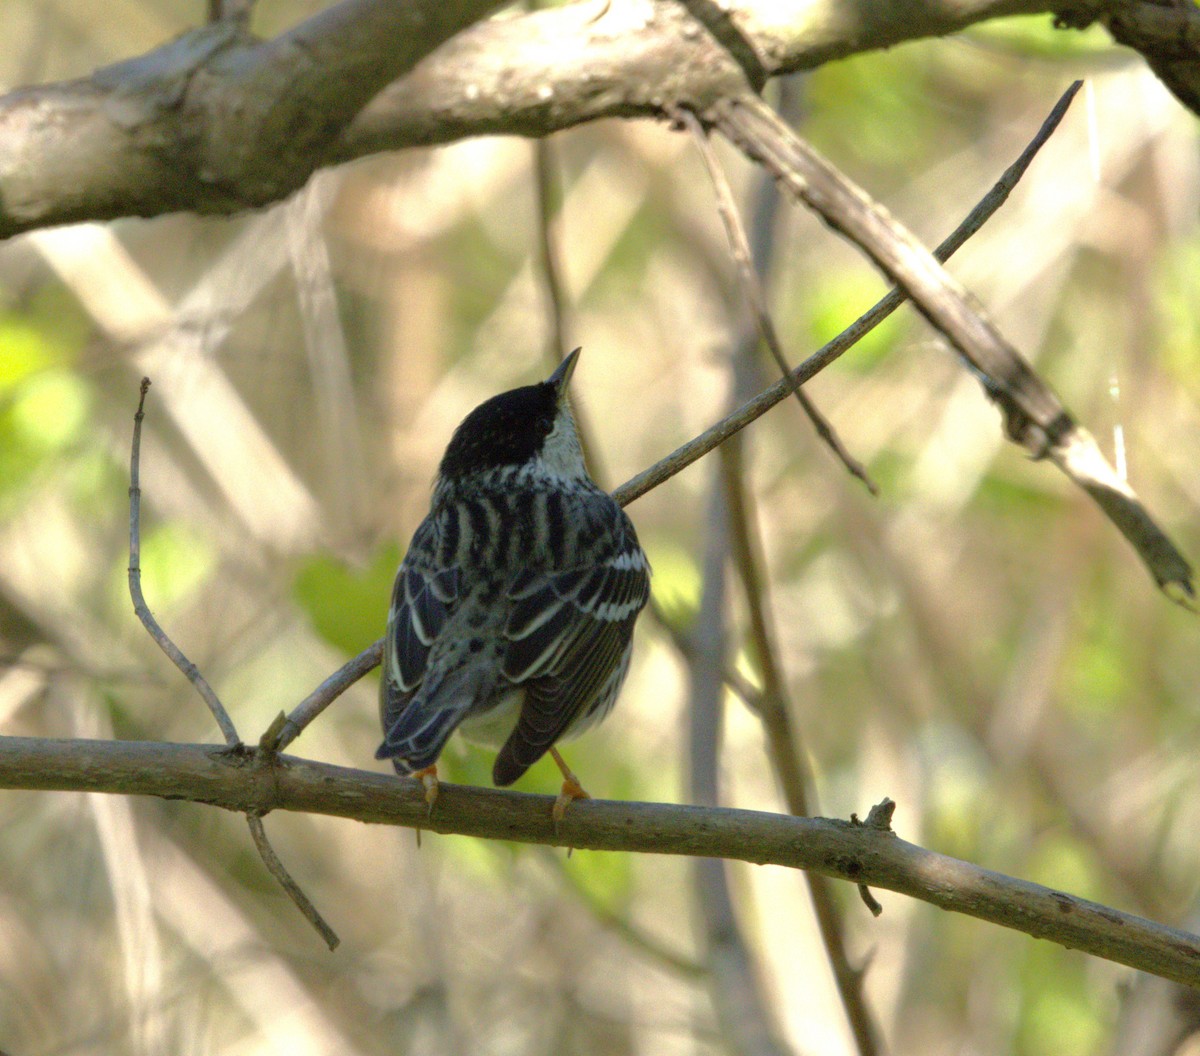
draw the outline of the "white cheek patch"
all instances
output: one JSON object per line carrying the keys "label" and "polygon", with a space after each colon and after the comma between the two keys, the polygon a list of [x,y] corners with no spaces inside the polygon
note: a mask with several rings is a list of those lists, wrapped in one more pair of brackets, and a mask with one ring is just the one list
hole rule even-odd
{"label": "white cheek patch", "polygon": [[546,476],[552,479],[575,480],[586,477],[587,473],[577,435],[569,410],[564,406],[559,409],[552,429],[544,441],[541,454],[541,469]]}

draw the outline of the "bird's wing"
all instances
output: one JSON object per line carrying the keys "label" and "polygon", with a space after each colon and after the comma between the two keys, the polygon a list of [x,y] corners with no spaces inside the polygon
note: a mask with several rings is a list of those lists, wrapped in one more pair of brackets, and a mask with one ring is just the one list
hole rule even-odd
{"label": "bird's wing", "polygon": [[627,665],[634,620],[649,598],[649,568],[630,526],[607,555],[584,567],[555,572],[526,572],[518,575],[508,591],[512,605],[505,629],[507,644],[503,659],[503,676],[526,691],[516,726],[497,757],[493,774],[497,786],[511,784],[572,726],[611,706]]}
{"label": "bird's wing", "polygon": [[[431,647],[453,614],[460,597],[460,577],[457,567],[439,567],[436,561],[438,549],[438,525],[432,518],[427,518],[417,529],[395,581],[384,643],[383,668],[380,695],[380,709],[385,738],[376,758],[396,758],[399,763],[425,754],[425,746],[436,743],[438,751],[454,725],[443,732],[441,722],[427,722],[428,716],[418,716],[408,707],[425,683]],[[417,762],[410,769],[418,769],[427,764]]]}

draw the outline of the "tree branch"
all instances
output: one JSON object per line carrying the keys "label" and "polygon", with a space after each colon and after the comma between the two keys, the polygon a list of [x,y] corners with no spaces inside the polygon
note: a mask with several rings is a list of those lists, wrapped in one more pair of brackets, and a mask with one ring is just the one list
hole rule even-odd
{"label": "tree branch", "polygon": [[502,0],[345,0],[266,43],[251,36],[238,19],[223,20],[188,33],[150,53],[97,71],[91,78],[14,91],[0,98],[0,238],[36,227],[75,221],[158,215],[179,210],[234,213],[282,199],[301,186],[317,168],[330,163],[334,143],[366,102],[445,40],[502,5]]}
{"label": "tree branch", "polygon": [[269,759],[245,748],[149,742],[70,740],[0,737],[0,788],[146,795],[207,804],[234,811],[259,815],[278,809],[486,838],[574,848],[724,858],[810,870],[839,879],[900,893],[1200,989],[1200,938],[1075,896],[1011,877],[915,846],[887,831],[836,820],[793,817],[746,810],[593,800],[575,802],[557,829],[550,815],[554,797],[441,783],[437,808],[430,817],[419,781],[328,765],[286,756]]}
{"label": "tree branch", "polygon": [[1004,336],[971,295],[908,230],[807,144],[757,96],[745,94],[721,100],[703,116],[749,156],[767,168],[785,191],[811,208],[832,228],[862,249],[879,269],[911,298],[918,311],[947,339],[1002,412],[1005,435],[1036,459],[1047,458],[1092,498],[1133,547],[1161,589],[1175,602],[1192,609],[1196,598],[1191,567],[1128,484],[1109,465],[1093,436],[1073,419],[1049,387]]}
{"label": "tree branch", "polygon": [[[181,210],[230,215],[284,198],[320,167],[383,151],[489,134],[544,135],[603,117],[659,116],[678,105],[701,113],[718,100],[754,89],[756,78],[807,69],[846,55],[957,31],[999,15],[1059,12],[1071,24],[1129,4],[1030,0],[882,0],[868,5],[832,0],[736,0],[714,19],[710,0],[634,0],[614,5],[592,0],[496,21],[478,22],[501,5],[501,0],[345,0],[268,42],[255,40],[235,18],[205,26],[140,57],[99,70],[89,78],[18,90],[0,97],[0,239],[30,229],[68,222],[157,215]],[[740,61],[749,54],[756,64],[749,74]]]}

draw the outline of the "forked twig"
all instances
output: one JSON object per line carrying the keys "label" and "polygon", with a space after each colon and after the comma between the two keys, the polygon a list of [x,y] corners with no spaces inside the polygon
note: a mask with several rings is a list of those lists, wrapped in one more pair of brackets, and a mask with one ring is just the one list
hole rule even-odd
{"label": "forked twig", "polygon": [[764,166],[788,194],[816,212],[825,223],[860,248],[887,277],[907,292],[919,312],[943,335],[981,381],[988,396],[1002,412],[1004,435],[1036,459],[1047,459],[1090,496],[1133,547],[1157,583],[1172,600],[1193,609],[1196,597],[1191,566],[1128,484],[1109,464],[1092,435],[1072,418],[1053,391],[1002,333],[969,293],[908,230],[806,142],[758,97],[747,93],[717,100],[704,116],[749,157]]}
{"label": "forked twig", "polygon": [[[240,749],[242,744],[232,720],[216,694],[197,668],[166,634],[148,608],[141,587],[140,550],[140,457],[141,433],[146,397],[151,383],[149,377],[141,380],[138,408],[135,414],[130,464],[130,533],[129,588],[135,612],[154,641],[193,685],[209,708],[222,732],[229,748]],[[252,838],[267,868],[278,881],[301,912],[317,930],[332,951],[341,941],[291,876],[269,843],[260,815],[247,812],[246,817]]]}
{"label": "forked twig", "polygon": [[[832,363],[899,307],[907,298],[907,294],[898,288],[891,291],[847,328],[791,371],[790,375],[771,386],[701,434],[621,486],[611,494],[622,506],[627,505],[672,477],[719,445],[787,397],[795,384],[803,384]],[[933,253],[940,262],[949,259],[1003,204],[1038,152],[1060,122],[1079,85],[1078,81],[1061,98],[1038,133],[1018,158],[957,228]]]}
{"label": "forked twig", "polygon": [[241,743],[238,733],[224,706],[198,669],[183,653],[165,633],[149,609],[142,592],[140,561],[140,444],[145,400],[151,383],[149,378],[143,378],[140,385],[139,403],[135,414],[130,467],[130,557],[128,571],[128,583],[134,611],[152,639],[193,685],[210,710],[228,745],[233,748]]}
{"label": "forked twig", "polygon": [[791,376],[791,370],[768,308],[765,294],[755,266],[749,240],[737,209],[729,182],[701,123],[692,111],[679,109],[676,118],[688,128],[703,160],[714,188],[718,212],[723,222],[732,257],[737,268],[742,288],[760,334],[784,378],[788,380],[795,396],[819,436],[853,476],[862,481],[872,495],[877,497],[879,489],[862,464],[846,448],[831,423]]}

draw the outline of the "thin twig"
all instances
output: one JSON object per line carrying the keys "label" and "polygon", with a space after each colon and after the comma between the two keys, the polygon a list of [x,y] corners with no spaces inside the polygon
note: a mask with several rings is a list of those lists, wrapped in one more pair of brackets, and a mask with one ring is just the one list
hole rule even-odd
{"label": "thin twig", "polygon": [[266,835],[261,818],[254,814],[246,814],[249,829],[257,849],[267,867],[305,917],[319,933],[332,952],[340,943],[340,939],[292,877],[275,852]]}
{"label": "thin twig", "polygon": [[234,724],[220,700],[197,668],[165,633],[151,612],[144,598],[141,586],[140,551],[140,443],[145,401],[151,383],[149,378],[143,378],[140,387],[139,403],[135,415],[131,454],[129,499],[130,519],[130,551],[128,573],[128,583],[134,611],[153,640],[193,685],[210,710],[228,745],[232,747],[241,743]]}
{"label": "thin twig", "polygon": [[295,707],[286,718],[278,717],[264,734],[260,742],[260,748],[267,753],[280,752],[293,742],[300,734],[319,714],[352,685],[376,667],[381,661],[384,642],[381,638],[345,664],[325,680]]}
{"label": "thin twig", "polygon": [[[688,706],[686,714],[690,800],[698,805],[715,806],[720,802],[719,760],[723,715],[723,687],[721,676],[726,651],[727,565],[730,532],[726,498],[719,476],[714,475],[707,504],[705,552],[700,607],[690,636],[693,642],[688,665]],[[760,966],[744,936],[734,908],[726,861],[701,857],[694,865],[694,884],[711,978],[710,988],[717,1020],[729,1048],[739,1056],[784,1056],[787,1052],[765,994]]]}
{"label": "thin twig", "polygon": [[[891,291],[847,328],[790,372],[789,377],[779,381],[695,438],[616,489],[612,495],[623,506],[629,504],[699,459],[790,395],[795,384],[803,384],[827,367],[884,320],[907,299],[907,294],[898,288]],[[1018,158],[957,228],[933,253],[943,263],[1000,208],[1038,151],[1060,121],[1079,86],[1073,85],[1058,103],[1038,133]]]}
{"label": "thin twig", "polygon": [[[151,383],[149,378],[143,378],[140,387],[139,403],[135,415],[131,449],[130,490],[130,539],[129,588],[135,612],[152,638],[195,687],[209,708],[225,737],[227,748],[241,749],[241,742],[234,725],[222,703],[198,669],[182,652],[167,635],[150,612],[142,593],[140,563],[140,450],[145,401]],[[267,839],[260,812],[246,811],[246,818],[252,838],[266,866],[305,917],[310,921],[332,950],[340,942],[335,932],[324,920],[279,859]],[[244,754],[235,750],[234,755]]]}
{"label": "thin twig", "polygon": [[703,160],[714,188],[718,212],[723,222],[732,257],[737,268],[742,289],[761,337],[818,435],[852,475],[862,481],[872,495],[877,497],[879,490],[861,462],[851,455],[837,434],[832,424],[802,390],[800,384],[791,378],[791,370],[768,308],[764,291],[754,264],[753,254],[727,178],[703,127],[691,110],[677,110],[677,119],[687,126]]}
{"label": "thin twig", "polygon": [[[772,763],[790,812],[804,817],[818,812],[814,783],[800,736],[793,723],[776,637],[769,617],[766,578],[762,573],[761,543],[758,539],[741,472],[740,436],[721,448],[720,457],[731,519],[734,566],[741,577],[749,622],[750,639],[758,656],[763,688],[756,701]],[[858,1052],[864,1056],[873,1056],[880,1051],[879,1030],[863,993],[864,968],[852,963],[846,949],[844,921],[829,879],[814,872],[805,872],[813,910]]]}

